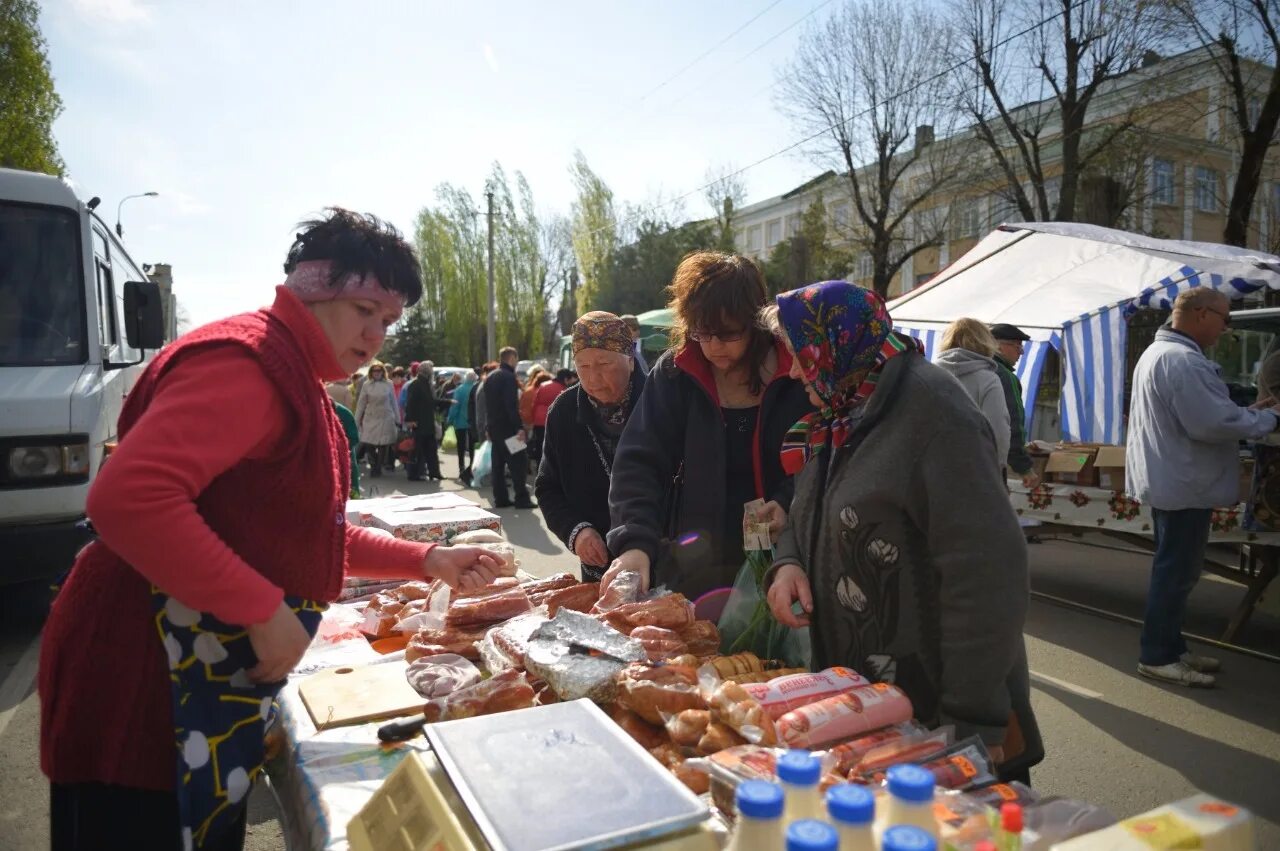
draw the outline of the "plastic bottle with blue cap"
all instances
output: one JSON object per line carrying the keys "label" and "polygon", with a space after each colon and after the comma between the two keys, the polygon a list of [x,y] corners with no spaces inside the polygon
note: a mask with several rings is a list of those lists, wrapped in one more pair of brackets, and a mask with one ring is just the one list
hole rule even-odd
{"label": "plastic bottle with blue cap", "polygon": [[786,793],[785,820],[788,824],[797,821],[807,819],[823,821],[827,818],[819,783],[821,775],[821,761],[806,750],[789,750],[778,758],[776,769],[778,779]]}
{"label": "plastic bottle with blue cap", "polygon": [[784,833],[783,829],[784,791],[778,784],[760,780],[751,780],[740,783],[735,794],[735,803],[738,814],[738,819],[726,851],[771,851],[782,846]]}
{"label": "plastic bottle with blue cap", "polygon": [[882,836],[890,827],[901,825],[914,826],[923,830],[936,840],[938,836],[938,827],[934,812],[934,777],[930,772],[916,765],[898,765],[887,769],[888,793],[881,817],[877,819],[877,832]]}
{"label": "plastic bottle with blue cap", "polygon": [[924,830],[912,825],[896,825],[885,830],[879,851],[937,851],[937,842],[936,838]]}
{"label": "plastic bottle with blue cap", "polygon": [[873,826],[875,810],[874,794],[864,786],[850,784],[833,786],[826,792],[826,802],[829,819],[839,835],[840,851],[878,851]]}
{"label": "plastic bottle with blue cap", "polygon": [[836,851],[839,847],[839,840],[837,832],[831,825],[821,821],[809,819],[803,819],[787,825],[785,851]]}

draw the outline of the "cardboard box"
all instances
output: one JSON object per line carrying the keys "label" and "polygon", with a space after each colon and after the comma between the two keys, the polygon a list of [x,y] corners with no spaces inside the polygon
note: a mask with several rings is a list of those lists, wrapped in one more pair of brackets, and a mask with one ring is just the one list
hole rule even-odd
{"label": "cardboard box", "polygon": [[1094,463],[1096,450],[1087,447],[1058,449],[1051,453],[1045,468],[1045,477],[1047,481],[1084,486],[1097,486],[1098,476]]}
{"label": "cardboard box", "polygon": [[1125,472],[1125,447],[1106,445],[1098,448],[1095,455],[1094,465],[1097,470],[1099,487],[1118,493],[1124,493],[1126,485]]}
{"label": "cardboard box", "polygon": [[455,507],[457,508],[413,510],[385,509],[373,512],[365,525],[390,531],[394,537],[416,542],[449,543],[458,533],[480,529],[491,529],[501,533],[501,518],[477,507]]}

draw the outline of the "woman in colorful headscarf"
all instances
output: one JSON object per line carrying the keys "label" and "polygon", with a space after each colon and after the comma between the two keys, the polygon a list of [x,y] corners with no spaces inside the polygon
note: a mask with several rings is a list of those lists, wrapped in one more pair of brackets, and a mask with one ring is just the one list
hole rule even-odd
{"label": "woman in colorful headscarf", "polygon": [[708,591],[731,586],[744,561],[743,506],[758,499],[764,501],[772,530],[780,532],[790,507],[792,486],[777,453],[788,427],[811,409],[801,384],[788,376],[792,356],[756,321],[768,298],[763,276],[755,262],[745,256],[706,251],[689,254],[680,262],[669,288],[675,323],[672,333],[674,348],[658,358],[649,374],[645,392],[621,440],[609,497],[613,523],[607,542],[616,559],[609,572],[636,571],[646,585],[663,586],[694,599]]}
{"label": "woman in colorful headscarf", "polygon": [[52,848],[238,849],[243,845],[248,791],[262,769],[264,732],[277,691],[306,650],[328,603],[338,598],[345,574],[405,580],[437,577],[456,587],[473,588],[489,582],[502,565],[481,549],[409,543],[346,524],[346,508],[350,482],[348,442],[322,383],[354,372],[378,353],[389,327],[422,295],[419,267],[411,249],[394,229],[373,218],[335,209],[322,220],[308,222],[288,253],[272,307],[225,319],[190,332],[158,353],[133,387],[119,420],[119,445],[88,491],[87,510],[99,538],[81,551],[51,610],[40,647],[41,766],[51,783]]}
{"label": "woman in colorful headscarf", "polygon": [[843,281],[827,281],[777,296],[777,307],[763,317],[795,357],[791,374],[803,383],[817,412],[801,419],[787,436],[782,453],[785,468],[798,476],[790,520],[779,541],[768,594],[771,610],[784,625],[811,626],[815,671],[834,664],[852,667],[874,681],[895,683],[910,697],[918,719],[930,724],[955,723],[957,738],[980,734],[1010,780],[1021,776],[1044,755],[1029,698],[1029,677],[1022,633],[1029,587],[1025,542],[1002,480],[989,427],[958,382],[924,358],[916,340],[895,333],[883,301],[876,294]]}
{"label": "woman in colorful headscarf", "polygon": [[572,344],[575,362],[582,380],[579,385],[556,394],[546,414],[541,460],[535,480],[536,497],[549,529],[579,558],[583,581],[598,581],[610,560],[605,538],[610,528],[608,497],[616,450],[624,428],[645,388],[645,375],[633,358],[630,331],[620,318],[609,312],[593,311],[581,316],[572,327]]}

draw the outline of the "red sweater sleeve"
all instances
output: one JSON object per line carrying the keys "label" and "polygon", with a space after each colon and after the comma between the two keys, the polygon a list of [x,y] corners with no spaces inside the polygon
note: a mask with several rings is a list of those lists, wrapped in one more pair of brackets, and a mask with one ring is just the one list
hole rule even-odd
{"label": "red sweater sleeve", "polygon": [[424,578],[424,560],[435,544],[410,542],[381,535],[364,528],[349,526],[346,533],[348,568],[348,575],[362,578],[415,580]]}
{"label": "red sweater sleeve", "polygon": [[267,621],[283,600],[283,592],[242,559],[209,527],[197,510],[195,500],[214,479],[246,457],[267,457],[284,433],[288,415],[275,387],[250,354],[233,345],[194,354],[171,370],[160,382],[152,402],[104,466],[90,490],[86,510],[103,542],[145,578],[186,605],[232,624],[252,624]]}

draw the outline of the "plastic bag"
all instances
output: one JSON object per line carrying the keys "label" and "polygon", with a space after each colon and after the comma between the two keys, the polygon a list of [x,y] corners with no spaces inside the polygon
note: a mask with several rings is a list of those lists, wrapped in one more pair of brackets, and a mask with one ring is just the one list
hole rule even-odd
{"label": "plastic bag", "polygon": [[453,427],[449,426],[445,431],[440,441],[440,449],[447,451],[452,451],[456,449],[457,443],[456,434]]}
{"label": "plastic bag", "polygon": [[474,479],[478,484],[484,484],[486,479],[490,476],[492,468],[492,447],[490,442],[485,440],[476,450],[472,468]]}
{"label": "plastic bag", "polygon": [[721,651],[727,655],[743,651],[752,651],[763,659],[784,659],[790,667],[810,668],[811,642],[808,628],[796,630],[780,624],[771,614],[762,586],[763,578],[772,563],[772,554],[768,552],[754,552],[749,554],[738,573],[722,614],[717,624],[721,634]]}

